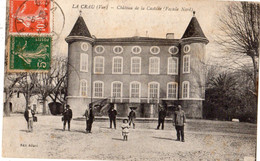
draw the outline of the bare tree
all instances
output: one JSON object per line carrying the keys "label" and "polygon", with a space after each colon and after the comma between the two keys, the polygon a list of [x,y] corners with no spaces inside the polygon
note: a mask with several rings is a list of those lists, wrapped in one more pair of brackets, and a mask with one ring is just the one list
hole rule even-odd
{"label": "bare tree", "polygon": [[66,97],[62,97],[65,95],[64,89],[66,88],[66,77],[67,73],[66,66],[66,58],[57,57],[53,57],[52,60],[51,70],[47,73],[39,73],[37,77],[36,86],[37,92],[38,90],[38,95],[39,95],[43,102],[43,114],[47,114],[47,106],[46,108],[47,97],[50,97],[56,104],[57,99],[62,103],[64,102],[65,98]]}
{"label": "bare tree", "polygon": [[59,57],[60,58],[56,58],[52,61],[54,62],[52,66],[52,87],[53,90],[50,92],[49,96],[52,100],[54,102],[58,101],[57,100],[62,103],[65,103],[65,101],[67,94],[67,78],[68,74],[67,67],[67,58]]}
{"label": "bare tree", "polygon": [[43,103],[43,107],[42,112],[43,114],[47,114],[46,103],[46,101],[51,89],[50,90],[50,86],[51,82],[49,76],[50,78],[50,73],[38,73],[37,78],[36,85],[35,83],[38,92],[38,96],[39,96]]}
{"label": "bare tree", "polygon": [[26,102],[26,107],[25,107],[27,110],[29,103],[30,105],[30,100],[31,96],[35,95],[38,92],[35,90],[35,86],[37,79],[37,73],[17,73],[16,75],[18,79],[19,80],[15,83],[14,88],[18,89],[15,91],[21,93],[24,95]]}
{"label": "bare tree", "polygon": [[[254,85],[254,89],[253,93],[257,96],[258,76],[258,68],[259,48],[260,26],[260,3],[240,2],[231,2],[227,7],[223,15],[219,17],[220,23],[220,28],[221,34],[218,36],[217,41],[218,44],[223,47],[222,49],[232,57],[234,61],[235,67],[242,71],[246,71],[245,72],[252,80]],[[246,69],[252,67],[252,71],[250,72]],[[251,64],[247,58],[251,58]]]}

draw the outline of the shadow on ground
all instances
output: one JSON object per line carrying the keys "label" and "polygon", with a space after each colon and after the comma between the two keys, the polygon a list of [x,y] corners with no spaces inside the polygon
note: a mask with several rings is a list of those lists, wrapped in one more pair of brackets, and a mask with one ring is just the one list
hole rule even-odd
{"label": "shadow on ground", "polygon": [[153,137],[151,138],[160,139],[166,140],[177,141],[175,139],[171,138],[158,137]]}
{"label": "shadow on ground", "polygon": [[27,134],[28,130],[19,130],[22,132],[26,132]]}
{"label": "shadow on ground", "polygon": [[112,138],[112,140],[123,141],[125,140],[117,138]]}

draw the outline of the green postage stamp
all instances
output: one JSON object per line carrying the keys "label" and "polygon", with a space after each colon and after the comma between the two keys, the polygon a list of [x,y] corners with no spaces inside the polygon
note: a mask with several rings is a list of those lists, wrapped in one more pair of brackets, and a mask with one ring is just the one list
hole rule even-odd
{"label": "green postage stamp", "polygon": [[51,46],[52,38],[49,36],[33,37],[35,36],[11,36],[10,39],[10,45],[8,62],[8,71],[11,72],[20,72],[31,71],[48,72],[50,68],[51,60]]}

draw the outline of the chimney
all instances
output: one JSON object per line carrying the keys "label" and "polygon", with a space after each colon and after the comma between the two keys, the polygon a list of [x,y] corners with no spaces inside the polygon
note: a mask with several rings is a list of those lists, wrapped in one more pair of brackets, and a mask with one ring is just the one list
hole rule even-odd
{"label": "chimney", "polygon": [[166,35],[166,39],[174,39],[174,33],[167,33]]}

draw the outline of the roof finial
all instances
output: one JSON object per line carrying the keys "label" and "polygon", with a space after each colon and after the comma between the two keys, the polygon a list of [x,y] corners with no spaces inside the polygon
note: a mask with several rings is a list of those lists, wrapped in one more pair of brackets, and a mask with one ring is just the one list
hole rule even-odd
{"label": "roof finial", "polygon": [[149,37],[148,32],[147,30],[146,33],[146,37]]}
{"label": "roof finial", "polygon": [[79,11],[80,15],[78,16],[81,16],[82,12],[81,10]]}
{"label": "roof finial", "polygon": [[193,11],[193,17],[195,17],[195,13],[197,12]]}

